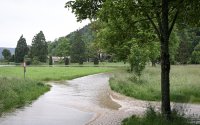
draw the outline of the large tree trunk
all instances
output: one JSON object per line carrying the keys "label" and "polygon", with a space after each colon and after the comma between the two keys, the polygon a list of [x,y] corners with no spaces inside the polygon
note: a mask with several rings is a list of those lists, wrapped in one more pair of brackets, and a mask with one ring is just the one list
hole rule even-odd
{"label": "large tree trunk", "polygon": [[161,43],[161,86],[162,102],[162,112],[166,117],[168,120],[170,117],[171,112],[170,101],[170,82],[169,78],[170,70],[169,50],[168,52],[169,48],[167,43],[170,41],[168,41],[163,39],[163,41]]}
{"label": "large tree trunk", "polygon": [[170,58],[169,51],[169,26],[168,11],[168,0],[162,0],[162,23],[161,40],[161,84],[162,102],[162,112],[164,116],[168,119],[170,119],[171,110],[170,103],[170,82],[169,78],[170,70],[170,63],[169,56]]}

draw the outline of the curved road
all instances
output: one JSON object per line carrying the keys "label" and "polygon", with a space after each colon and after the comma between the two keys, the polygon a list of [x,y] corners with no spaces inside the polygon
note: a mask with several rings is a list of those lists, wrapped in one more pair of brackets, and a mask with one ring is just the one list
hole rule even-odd
{"label": "curved road", "polygon": [[[52,86],[51,90],[42,96],[31,104],[23,108],[7,114],[0,118],[0,125],[85,125],[83,124],[92,125],[118,125],[125,118],[134,114],[138,115],[143,114],[147,107],[149,103],[159,109],[159,102],[150,102],[137,100],[120,95],[111,91],[109,87],[108,81],[110,76],[109,74],[98,74],[96,75],[92,75],[79,78],[70,81],[66,81],[57,83],[55,82],[50,83]],[[185,112],[189,115],[196,114],[200,114],[200,105],[184,105]],[[183,105],[181,104],[174,104],[177,105]]]}

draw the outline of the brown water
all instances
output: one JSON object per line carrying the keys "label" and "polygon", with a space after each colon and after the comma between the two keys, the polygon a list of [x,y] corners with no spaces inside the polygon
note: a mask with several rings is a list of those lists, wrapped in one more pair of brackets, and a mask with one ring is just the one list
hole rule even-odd
{"label": "brown water", "polygon": [[7,114],[0,118],[0,125],[81,125],[85,124],[92,119],[96,115],[93,111],[93,107],[97,109],[105,108],[106,109],[117,110],[120,106],[116,103],[112,101],[109,95],[109,90],[108,83],[109,75],[100,74],[98,75],[93,75],[76,79],[75,80],[67,81],[60,83],[49,83],[53,85],[52,86],[51,90],[34,102],[30,105]]}

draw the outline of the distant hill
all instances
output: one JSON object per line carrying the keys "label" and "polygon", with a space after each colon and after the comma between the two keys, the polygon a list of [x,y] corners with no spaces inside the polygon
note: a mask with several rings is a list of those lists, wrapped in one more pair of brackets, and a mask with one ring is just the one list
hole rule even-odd
{"label": "distant hill", "polygon": [[96,37],[93,30],[92,31],[92,26],[93,25],[89,24],[80,29],[70,33],[67,35],[66,34],[66,38],[67,38],[71,41],[69,42],[73,42],[73,38],[76,32],[79,32],[81,34],[82,40],[86,43],[93,42],[93,41],[95,38]]}
{"label": "distant hill", "polygon": [[[92,28],[92,24],[89,24],[87,25],[82,28],[72,32],[65,36],[63,37],[65,37],[70,41],[68,42],[73,43],[74,41],[74,36],[78,31],[79,33],[80,34],[82,39],[85,43],[86,44],[88,44],[92,42],[93,42],[96,36],[93,29]],[[55,41],[57,40],[53,41],[50,43],[49,42],[48,53],[52,55],[56,55],[55,52],[55,48],[58,46],[59,42],[60,41]]]}
{"label": "distant hill", "polygon": [[2,53],[3,49],[7,49],[10,50],[12,56],[15,52],[15,48],[12,48],[0,47],[0,59],[4,58],[3,57]]}

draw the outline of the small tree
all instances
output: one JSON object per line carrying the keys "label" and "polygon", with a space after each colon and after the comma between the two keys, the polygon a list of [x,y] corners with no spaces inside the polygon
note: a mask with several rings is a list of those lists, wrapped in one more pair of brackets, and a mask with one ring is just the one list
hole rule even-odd
{"label": "small tree", "polygon": [[136,42],[135,45],[134,43],[131,49],[131,53],[128,58],[129,64],[130,62],[131,70],[132,71],[139,77],[141,76],[143,70],[144,70],[146,63],[149,59],[148,58],[149,53],[147,49],[143,46],[139,46]]}
{"label": "small tree", "polygon": [[9,60],[11,57],[11,52],[7,49],[3,49],[2,54],[3,55],[5,60],[9,61]]}
{"label": "small tree", "polygon": [[53,61],[52,56],[49,56],[49,65],[53,65]]}

